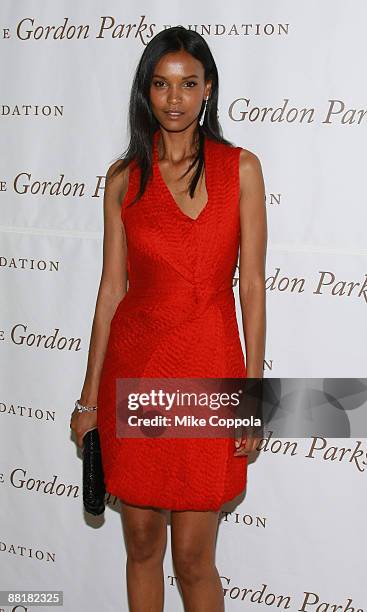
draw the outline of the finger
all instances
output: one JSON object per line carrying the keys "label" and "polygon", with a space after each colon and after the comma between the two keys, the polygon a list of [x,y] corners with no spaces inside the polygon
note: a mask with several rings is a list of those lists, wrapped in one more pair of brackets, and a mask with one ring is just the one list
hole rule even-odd
{"label": "finger", "polygon": [[234,455],[237,456],[246,456],[250,453],[244,448],[242,448],[235,451],[234,450]]}
{"label": "finger", "polygon": [[256,438],[245,438],[242,442],[241,446],[237,449],[236,448],[235,454],[236,456],[241,455],[246,455],[257,450],[257,446],[260,441],[260,439]]}
{"label": "finger", "polygon": [[238,446],[236,446],[236,448],[235,452],[237,453],[242,450],[245,449],[249,450],[248,449],[246,445],[247,445],[247,441],[246,439],[244,440],[240,440],[240,442]]}
{"label": "finger", "polygon": [[239,450],[245,449],[245,450],[249,451],[249,442],[247,438],[241,440],[241,443],[238,449]]}
{"label": "finger", "polygon": [[95,426],[93,426],[88,429],[84,431],[83,436],[84,437],[89,431],[93,431],[93,430],[98,428]]}
{"label": "finger", "polygon": [[246,437],[245,439],[241,441],[241,445],[237,448],[236,449],[234,453],[236,455],[241,455],[248,454],[250,451],[251,453],[251,444],[249,444],[249,441]]}

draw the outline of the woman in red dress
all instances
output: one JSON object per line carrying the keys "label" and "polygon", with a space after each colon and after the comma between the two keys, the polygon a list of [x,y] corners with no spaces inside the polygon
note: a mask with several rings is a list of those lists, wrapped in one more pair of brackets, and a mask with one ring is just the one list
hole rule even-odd
{"label": "woman in red dress", "polygon": [[[127,550],[127,582],[130,611],[163,610],[163,560],[167,534],[167,512],[171,512],[171,540],[174,565],[186,609],[215,612],[224,610],[223,590],[213,557],[221,505],[237,496],[246,486],[248,453],[256,448],[257,438],[239,437],[237,449],[234,439],[121,437],[116,432],[116,380],[126,378],[262,378],[265,340],[265,277],[266,221],[264,185],[260,161],[256,155],[223,139],[217,115],[218,77],[215,61],[203,37],[178,25],[158,33],[147,46],[137,68],[130,99],[130,144],[123,158],[112,164],[107,173],[104,201],[103,269],[93,323],[86,376],[79,402],[84,406],[98,409],[73,414],[71,424],[80,447],[85,433],[97,426],[99,431],[106,490],[120,499]],[[239,336],[232,283],[239,253],[239,291],[246,348],[246,365]]]}

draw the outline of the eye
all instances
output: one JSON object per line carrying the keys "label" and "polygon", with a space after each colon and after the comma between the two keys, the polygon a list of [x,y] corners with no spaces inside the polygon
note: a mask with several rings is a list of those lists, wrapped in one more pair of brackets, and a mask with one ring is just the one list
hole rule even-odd
{"label": "eye", "polygon": [[160,87],[161,83],[162,84],[164,85],[164,81],[158,80],[154,81],[153,80],[153,84],[158,87]]}
{"label": "eye", "polygon": [[[153,80],[153,85],[159,88],[160,88],[165,85],[165,82],[161,80]],[[184,84],[185,87],[193,88],[194,87],[197,85],[197,82],[193,81],[186,81]]]}

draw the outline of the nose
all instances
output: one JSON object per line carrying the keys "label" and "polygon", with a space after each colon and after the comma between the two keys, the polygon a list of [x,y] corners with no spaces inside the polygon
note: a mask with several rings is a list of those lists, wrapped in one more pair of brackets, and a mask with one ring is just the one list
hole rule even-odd
{"label": "nose", "polygon": [[173,86],[174,87],[169,88],[168,93],[168,102],[172,104],[174,104],[180,101],[181,100],[181,96],[180,91],[179,89]]}

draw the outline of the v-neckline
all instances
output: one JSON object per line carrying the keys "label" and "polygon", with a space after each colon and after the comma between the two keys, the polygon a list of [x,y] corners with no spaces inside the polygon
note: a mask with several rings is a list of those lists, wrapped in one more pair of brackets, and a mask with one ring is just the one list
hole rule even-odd
{"label": "v-neckline", "polygon": [[204,135],[204,152],[205,174],[205,183],[207,194],[207,201],[197,216],[194,218],[184,212],[178,204],[163,178],[159,165],[158,150],[158,140],[160,131],[158,128],[153,137],[153,165],[156,169],[156,175],[161,187],[167,196],[174,208],[181,217],[182,218],[192,223],[198,222],[205,214],[211,201],[211,195],[210,174],[208,158],[208,139]]}

